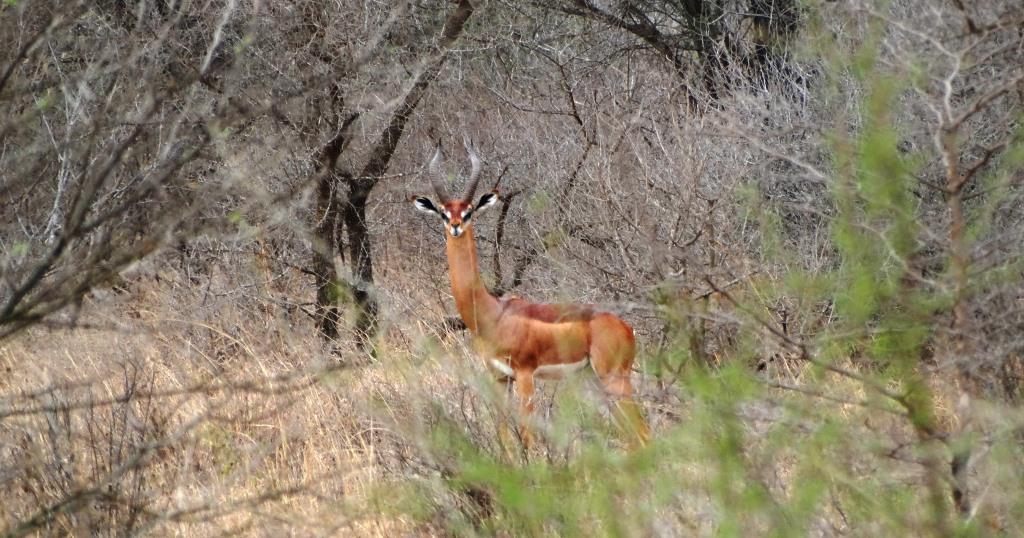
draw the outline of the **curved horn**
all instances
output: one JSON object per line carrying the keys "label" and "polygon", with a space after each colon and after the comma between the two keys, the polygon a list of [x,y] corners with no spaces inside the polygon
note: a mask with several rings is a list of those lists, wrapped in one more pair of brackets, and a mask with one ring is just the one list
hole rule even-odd
{"label": "curved horn", "polygon": [[441,203],[447,203],[449,199],[440,170],[443,159],[440,141],[437,146],[434,154],[428,165],[429,175],[429,180],[433,188]]}
{"label": "curved horn", "polygon": [[468,137],[464,137],[464,144],[471,162],[471,170],[468,182],[468,186],[464,200],[471,202],[478,185],[480,174],[482,168],[480,159],[474,147],[472,142]]}

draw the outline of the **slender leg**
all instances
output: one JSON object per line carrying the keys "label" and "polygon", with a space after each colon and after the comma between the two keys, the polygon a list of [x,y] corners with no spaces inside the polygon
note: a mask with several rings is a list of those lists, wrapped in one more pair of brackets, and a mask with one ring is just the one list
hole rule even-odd
{"label": "slender leg", "polygon": [[602,377],[601,381],[607,394],[610,398],[610,409],[619,429],[629,436],[631,444],[635,447],[646,445],[650,438],[650,430],[643,416],[640,406],[632,396],[632,388],[629,377],[629,372],[611,372]]}
{"label": "slender leg", "polygon": [[[500,417],[497,427],[499,438],[499,442],[502,448],[512,458],[516,451],[512,449],[513,445],[513,437],[505,416]],[[514,377],[502,376],[495,379],[498,386],[499,393],[504,393],[506,399],[504,404],[508,405],[512,401]]]}
{"label": "slender leg", "polygon": [[650,440],[650,430],[643,416],[641,407],[632,396],[633,389],[630,380],[631,370],[635,355],[635,343],[631,328],[619,319],[611,316],[594,319],[591,328],[594,338],[590,347],[591,364],[610,400],[610,410],[618,428],[627,436],[634,447],[644,445]]}
{"label": "slender leg", "polygon": [[529,449],[533,440],[529,422],[534,407],[533,403],[534,387],[534,378],[533,371],[523,369],[516,371],[515,382],[517,395],[519,400],[520,412],[520,425],[524,448]]}

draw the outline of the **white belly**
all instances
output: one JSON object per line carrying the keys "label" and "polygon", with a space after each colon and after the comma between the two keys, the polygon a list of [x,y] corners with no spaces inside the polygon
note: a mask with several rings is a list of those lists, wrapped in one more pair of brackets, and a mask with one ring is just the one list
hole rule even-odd
{"label": "white belly", "polygon": [[487,363],[494,369],[500,373],[508,377],[514,377],[515,373],[513,369],[505,362],[494,358],[490,358]]}
{"label": "white belly", "polygon": [[[577,372],[586,367],[589,363],[589,358],[585,358],[577,362],[553,365],[546,365],[540,366],[533,372],[536,378],[549,380],[560,379]],[[502,375],[515,378],[515,372],[507,362],[494,358],[490,358],[487,362],[490,367]]]}
{"label": "white belly", "polygon": [[577,362],[553,365],[547,365],[539,366],[535,371],[535,377],[543,379],[561,379],[567,376],[575,373],[586,367],[589,363],[589,358],[585,358]]}

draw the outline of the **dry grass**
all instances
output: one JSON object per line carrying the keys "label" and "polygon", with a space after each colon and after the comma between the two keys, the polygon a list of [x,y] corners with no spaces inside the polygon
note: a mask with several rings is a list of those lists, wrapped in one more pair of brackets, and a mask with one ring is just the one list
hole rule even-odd
{"label": "dry grass", "polygon": [[[79,489],[84,491],[107,475],[118,477],[85,517],[56,517],[49,531],[91,531],[122,527],[134,516],[152,532],[202,536],[245,528],[286,529],[303,533],[335,529],[364,535],[409,533],[411,523],[376,506],[376,489],[386,478],[398,447],[395,437],[382,430],[365,403],[400,389],[385,362],[345,369],[324,349],[307,324],[272,309],[251,309],[230,297],[211,298],[210,294],[166,282],[136,282],[131,293],[89,300],[80,315],[94,327],[69,330],[32,329],[0,347],[0,359],[7,374],[0,383],[11,410],[25,411],[3,421],[4,467],[16,474],[7,480],[21,486],[4,494],[4,526],[23,519]],[[117,468],[142,451],[148,453],[139,473],[121,477]],[[27,412],[32,407],[46,408],[45,412]]]}
{"label": "dry grass", "polygon": [[[373,536],[460,534],[486,511],[468,490],[459,490],[446,481],[455,468],[450,453],[436,448],[439,425],[448,420],[488,457],[513,469],[525,464],[517,443],[497,436],[497,422],[511,419],[469,351],[465,334],[437,334],[434,321],[394,320],[372,357],[342,344],[326,349],[301,311],[239,292],[244,288],[215,276],[208,286],[193,287],[175,275],[137,279],[126,293],[102,292],[88,299],[78,317],[90,325],[73,329],[35,328],[0,346],[5,416],[0,421],[0,464],[5,471],[2,522],[6,528],[44,514],[44,533],[95,534],[135,533],[188,536],[227,534],[337,534]],[[784,504],[798,496],[807,472],[836,472],[829,499],[817,506],[809,532],[819,535],[884,532],[887,526],[864,526],[848,520],[841,497],[858,494],[858,479],[883,490],[907,487],[922,503],[924,476],[913,432],[904,418],[856,402],[880,403],[859,382],[833,374],[815,378],[805,365],[779,359],[764,376],[828,395],[829,399],[787,389],[773,389],[721,411],[682,387],[664,384],[641,372],[635,377],[655,433],[664,440],[650,480],[672,476],[670,492],[649,488],[619,508],[636,517],[623,524],[627,534],[713,534],[730,511],[719,503],[735,493],[719,491],[721,462],[704,435],[717,432],[723,416],[737,419],[744,436],[742,460],[751,480]],[[527,457],[567,470],[583,465],[603,423],[582,419],[602,408],[586,389],[578,400],[575,383],[545,383],[537,420],[549,439]],[[992,529],[1010,530],[1016,488],[998,475],[998,465],[982,461],[974,481],[984,487],[981,515]],[[768,531],[779,522],[754,511],[744,528]],[[899,516],[908,528],[928,519],[922,504]],[[943,421],[956,420],[949,391],[938,390]],[[993,405],[980,420],[1006,428],[1005,409]],[[841,425],[831,442],[819,448],[818,430],[825,424]],[[578,488],[599,487],[604,480],[599,474],[576,477]],[[301,288],[301,282],[279,283],[270,294]],[[622,462],[622,451],[613,447],[608,462]],[[85,505],[57,504],[72,498]],[[608,531],[595,519],[595,533]]]}
{"label": "dry grass", "polygon": [[[463,335],[439,335],[424,321],[393,329],[379,343],[375,359],[342,342],[326,348],[302,311],[247,297],[236,283],[215,275],[207,286],[193,287],[181,276],[161,272],[159,278],[142,278],[129,285],[131,292],[97,292],[75,316],[89,323],[72,329],[36,327],[3,344],[0,357],[6,375],[0,382],[6,415],[0,425],[5,447],[1,464],[18,488],[5,491],[0,525],[10,528],[69,498],[83,498],[91,507],[72,516],[56,512],[43,528],[50,532],[80,534],[125,531],[194,536],[241,532],[391,536],[431,532],[431,517],[413,521],[408,515],[422,510],[399,503],[403,489],[440,471],[417,440],[430,438],[432,406],[440,405],[486,435],[503,412],[479,396],[490,389],[465,359],[469,355]],[[277,283],[279,293],[301,283]]]}

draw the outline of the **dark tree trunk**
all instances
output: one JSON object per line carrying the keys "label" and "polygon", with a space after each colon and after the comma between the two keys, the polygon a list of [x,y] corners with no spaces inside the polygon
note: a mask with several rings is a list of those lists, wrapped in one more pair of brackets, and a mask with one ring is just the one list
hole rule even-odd
{"label": "dark tree trunk", "polygon": [[341,230],[340,208],[335,195],[336,178],[333,173],[323,173],[317,183],[316,209],[315,214],[318,219],[314,229],[312,270],[314,274],[316,293],[316,326],[323,336],[331,340],[338,336],[337,324],[340,319],[337,302],[338,296],[338,277],[332,254],[337,251]]}
{"label": "dark tree trunk", "polygon": [[[349,116],[334,139],[325,146],[317,160],[319,176],[313,262],[317,289],[317,321],[321,334],[330,339],[338,336],[340,281],[333,262],[334,254],[343,252],[340,226],[344,225],[348,240],[349,264],[352,270],[352,281],[347,284],[345,291],[350,292],[357,311],[356,329],[363,344],[373,335],[377,326],[378,305],[373,295],[372,239],[366,220],[367,205],[371,191],[386,171],[412,113],[424,96],[431,82],[437,77],[450,49],[462,32],[474,9],[469,0],[461,0],[445,22],[438,39],[438,50],[426,68],[420,72],[370,152],[370,157],[357,177],[349,169],[337,170],[338,159],[346,147],[348,126],[356,119],[356,115]],[[336,196],[347,185],[347,199],[341,203]],[[339,97],[335,102],[344,103]]]}
{"label": "dark tree trunk", "polygon": [[[336,134],[319,152],[315,160],[317,173],[315,219],[313,241],[312,271],[314,275],[316,291],[316,324],[318,329],[325,338],[332,339],[338,337],[338,323],[340,319],[338,300],[341,294],[340,282],[334,261],[335,253],[342,253],[342,212],[338,194],[342,174],[336,170],[338,160],[348,141],[348,129],[359,116],[354,113],[347,116],[336,128]],[[340,96],[335,92],[332,96],[339,102]]]}
{"label": "dark tree trunk", "polygon": [[371,252],[371,238],[366,219],[366,208],[370,190],[376,182],[363,179],[349,179],[350,192],[343,211],[344,221],[348,237],[349,262],[352,268],[353,278],[350,289],[356,306],[358,310],[356,324],[356,328],[361,338],[365,339],[374,333],[377,325],[378,306],[373,294],[373,266]]}

